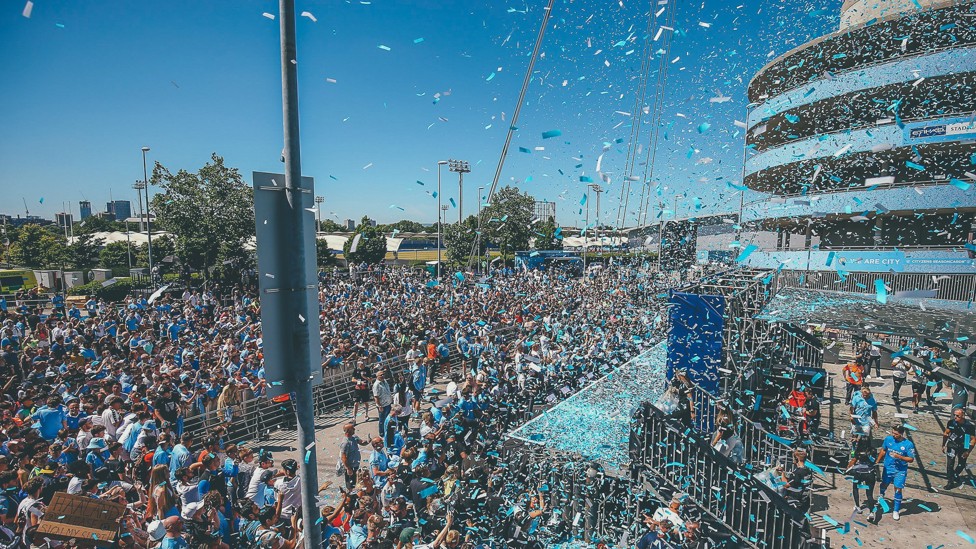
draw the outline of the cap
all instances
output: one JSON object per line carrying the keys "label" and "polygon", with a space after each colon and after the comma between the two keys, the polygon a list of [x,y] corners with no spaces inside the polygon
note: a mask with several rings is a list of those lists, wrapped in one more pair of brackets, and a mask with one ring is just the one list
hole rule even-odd
{"label": "cap", "polygon": [[292,459],[285,459],[281,464],[282,468],[286,471],[291,472],[295,472],[298,468],[298,464],[296,460]]}

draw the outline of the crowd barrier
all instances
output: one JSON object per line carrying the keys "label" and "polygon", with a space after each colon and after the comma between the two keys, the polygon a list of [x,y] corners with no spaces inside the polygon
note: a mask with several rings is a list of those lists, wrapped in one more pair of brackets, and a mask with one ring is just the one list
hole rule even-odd
{"label": "crowd barrier", "polygon": [[[205,439],[213,429],[224,425],[228,431],[224,441],[231,443],[241,443],[266,439],[270,433],[278,430],[295,428],[295,409],[293,399],[269,399],[263,396],[251,396],[235,404],[231,410],[215,408],[184,418],[182,431],[192,433],[197,440]],[[313,388],[313,406],[315,417],[320,418],[352,404],[354,396],[354,385],[351,380],[355,364],[350,361],[337,368],[324,368],[323,383]],[[405,352],[380,362],[373,366],[383,366],[395,376],[410,369]],[[437,377],[441,379],[460,368],[461,358],[452,348],[448,370],[436,372]],[[503,340],[516,332],[516,326],[503,326],[492,333]]]}
{"label": "crowd barrier", "polygon": [[792,507],[780,493],[711,448],[710,441],[693,429],[682,426],[646,402],[634,417],[630,446],[633,472],[638,483],[664,487],[675,493],[681,492],[687,495],[687,502],[695,506],[710,519],[721,523],[735,535],[744,546],[768,549],[793,549],[810,546],[809,526],[803,511]]}

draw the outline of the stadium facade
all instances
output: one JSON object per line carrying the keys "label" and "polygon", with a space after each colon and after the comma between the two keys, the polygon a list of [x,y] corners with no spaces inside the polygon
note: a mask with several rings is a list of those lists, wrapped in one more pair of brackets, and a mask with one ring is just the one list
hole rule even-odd
{"label": "stadium facade", "polygon": [[[750,266],[827,273],[885,273],[970,275],[976,274],[973,235],[976,219],[976,1],[900,0],[849,0],[843,4],[840,30],[811,41],[771,61],[750,82],[748,92],[751,106],[746,123],[746,158],[744,182],[749,188],[772,196],[743,206],[741,246],[750,245],[750,234],[775,232],[774,244],[768,241],[744,261]],[[917,276],[900,289],[922,289]]]}

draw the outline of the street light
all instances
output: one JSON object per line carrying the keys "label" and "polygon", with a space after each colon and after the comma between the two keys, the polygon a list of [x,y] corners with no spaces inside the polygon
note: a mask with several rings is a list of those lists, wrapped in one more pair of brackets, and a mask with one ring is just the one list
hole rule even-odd
{"label": "street light", "polygon": [[448,161],[437,161],[438,169],[438,184],[437,195],[438,199],[437,222],[437,264],[436,275],[438,283],[440,282],[441,278],[441,215],[442,205],[441,176],[441,166],[448,164]]}
{"label": "street light", "polygon": [[317,196],[313,199],[317,206],[317,219],[318,223],[317,232],[321,232],[321,205],[326,199],[322,196]]}
{"label": "street light", "polygon": [[[583,263],[584,277],[586,272],[587,250],[588,246],[587,244],[588,238],[585,234],[589,227],[589,200],[586,201],[586,211],[585,226],[581,234],[583,237]],[[598,184],[592,183],[587,185],[587,188],[592,190],[597,193],[597,220],[599,220],[599,197],[603,190]],[[597,225],[599,225],[599,221],[597,221]]]}
{"label": "street light", "polygon": [[146,153],[151,149],[144,145],[141,149],[142,151],[144,170],[144,181],[146,212],[146,224],[148,243],[148,256],[150,283],[154,282],[151,229],[150,220],[150,212],[147,169],[146,158]]}
{"label": "street light", "polygon": [[449,160],[449,169],[451,172],[455,172],[459,174],[459,187],[458,212],[459,226],[462,221],[463,209],[463,174],[471,172],[469,163],[467,161],[455,160]]}
{"label": "street light", "polygon": [[[484,188],[483,186],[478,186],[478,222],[477,227],[480,227],[481,220],[480,219],[482,211],[483,196],[482,196]],[[479,272],[481,272],[480,265],[481,267],[480,245],[481,235],[481,231],[479,229],[476,234],[476,255],[478,256],[478,260]]]}

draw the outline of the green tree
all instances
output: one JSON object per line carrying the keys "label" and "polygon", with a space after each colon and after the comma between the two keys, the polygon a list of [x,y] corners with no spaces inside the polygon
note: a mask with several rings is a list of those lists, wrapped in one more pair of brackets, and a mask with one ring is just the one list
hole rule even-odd
{"label": "green tree", "polygon": [[30,268],[51,267],[60,266],[65,258],[64,251],[65,247],[63,236],[51,232],[36,224],[26,224],[18,230],[16,240],[12,243],[10,253],[10,261],[15,264]]}
{"label": "green tree", "polygon": [[[364,216],[361,221],[354,235],[347,240],[343,248],[344,255],[347,261],[354,263],[378,264],[384,260],[386,252],[386,237],[377,228],[372,226],[368,217]],[[355,252],[351,251],[352,244],[356,239],[356,235],[359,235],[359,241]]]}
{"label": "green tree", "polygon": [[322,221],[319,228],[319,232],[330,233],[343,233],[348,231],[344,227],[335,222],[330,219],[327,219]]}
{"label": "green tree", "polygon": [[255,234],[253,195],[252,189],[243,180],[237,169],[225,166],[223,158],[214,153],[210,161],[195,174],[181,169],[175,175],[158,162],[154,166],[151,184],[160,186],[165,191],[152,197],[152,210],[157,219],[157,227],[174,235],[181,259],[190,267],[208,274],[214,267],[248,260],[249,255],[244,249],[245,245]]}
{"label": "green tree", "polygon": [[396,230],[397,232],[416,233],[422,233],[426,231],[426,227],[422,224],[418,222],[409,220],[401,220],[395,223],[378,227],[383,233],[390,233]]}
{"label": "green tree", "polygon": [[86,270],[95,267],[99,262],[101,248],[104,246],[104,239],[94,237],[89,233],[84,233],[79,235],[75,238],[74,242],[67,246],[65,251],[66,255],[66,262],[76,269],[81,269]]}
{"label": "green tree", "polygon": [[537,229],[535,232],[534,248],[538,250],[562,250],[562,239],[556,237],[556,233],[557,227],[554,219],[551,217],[544,222],[537,224]]}
{"label": "green tree", "polygon": [[318,267],[327,267],[335,264],[336,260],[336,256],[329,247],[328,242],[324,239],[316,239],[316,259]]}
{"label": "green tree", "polygon": [[[477,229],[478,221],[476,216],[473,215],[466,218],[462,224],[454,223],[442,226],[443,231],[444,243],[448,257],[452,261],[458,263],[466,263],[477,239]],[[486,239],[482,237],[480,250],[476,251],[479,255],[483,255],[485,251]]]}
{"label": "green tree", "polygon": [[[153,265],[161,275],[173,271],[177,260],[175,239],[169,235],[160,235],[155,237],[152,244],[153,260]],[[134,264],[140,267],[149,267],[148,254],[148,243],[133,247],[133,251],[135,258]],[[169,261],[165,261],[168,257]]]}
{"label": "green tree", "polygon": [[491,204],[484,209],[483,216],[488,222],[483,227],[486,237],[498,246],[501,253],[506,256],[520,250],[527,250],[529,246],[529,240],[533,233],[531,226],[535,199],[531,196],[521,192],[515,187],[507,186],[497,191],[492,197]]}
{"label": "green tree", "polygon": [[74,224],[74,228],[75,234],[87,234],[99,232],[125,231],[125,223],[111,220],[106,217],[93,215],[84,220]]}
{"label": "green tree", "polygon": [[134,254],[129,255],[130,250],[129,245],[125,242],[113,242],[106,245],[100,252],[99,256],[100,260],[100,264],[102,268],[117,270],[125,270],[129,268],[130,264],[135,265],[135,259]]}

